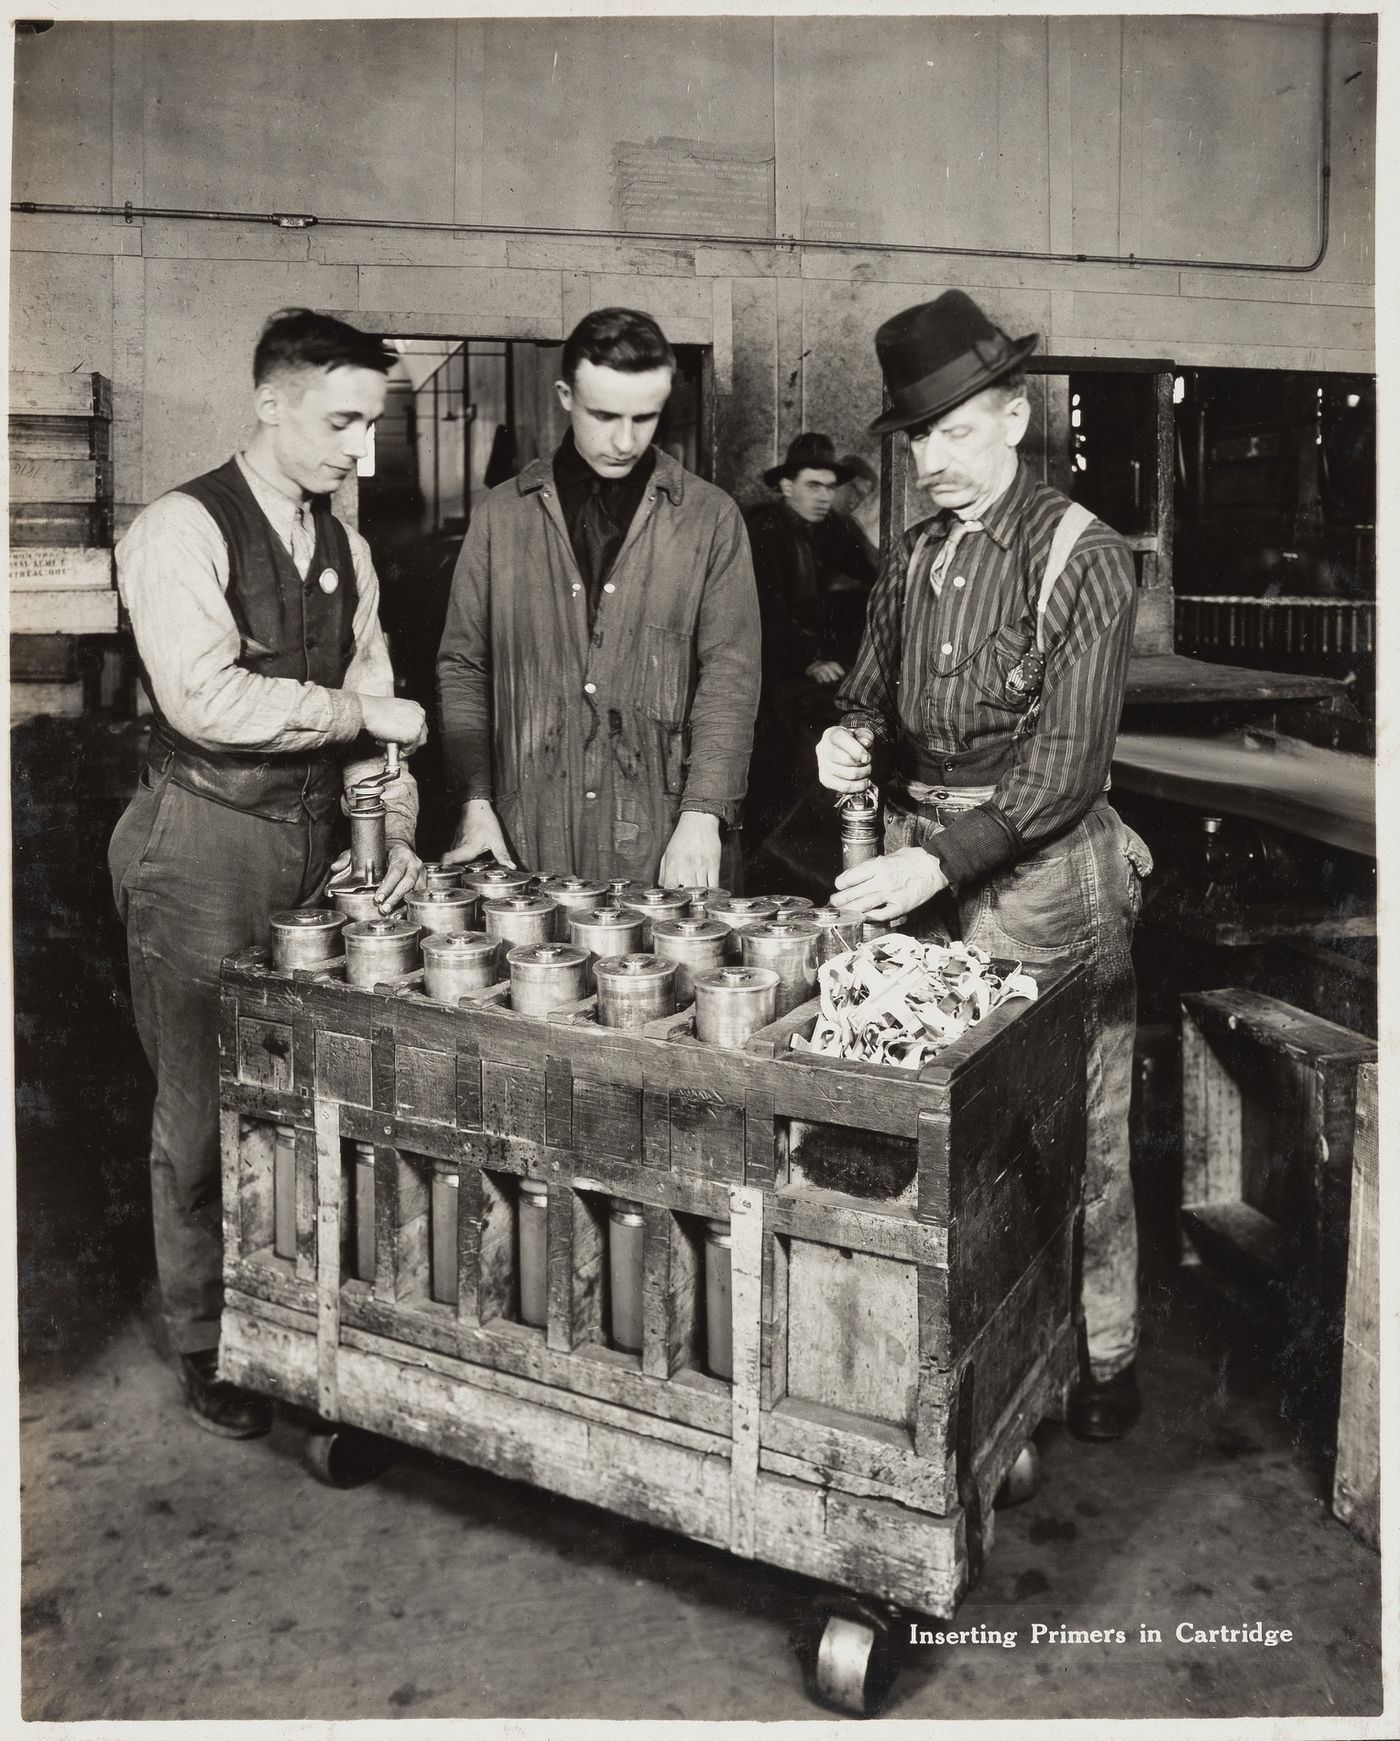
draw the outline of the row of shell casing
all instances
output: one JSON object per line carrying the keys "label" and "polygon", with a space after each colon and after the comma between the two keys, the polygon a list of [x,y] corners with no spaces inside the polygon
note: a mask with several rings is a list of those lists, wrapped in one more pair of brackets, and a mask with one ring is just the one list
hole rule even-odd
{"label": "row of shell casing", "polygon": [[573,877],[544,877],[495,865],[450,887],[451,867],[427,866],[424,883],[407,901],[405,917],[351,918],[338,895],[335,908],[300,909],[272,915],[273,961],[277,970],[318,969],[344,953],[347,983],[371,988],[415,972],[421,959],[426,995],[445,1004],[488,989],[509,975],[513,1008],[536,1017],[596,993],[599,1024],[632,1029],[695,1004],[697,1037],[709,1045],[738,1046],[754,1031],[813,996],[819,963],[859,942],[861,930],[833,908],[818,909],[801,897],[735,897],[723,889],[668,890],[619,881],[608,885]]}
{"label": "row of shell casing", "polygon": [[[644,1217],[642,1205],[628,1198],[609,1198],[606,1237],[609,1278],[606,1333],[613,1347],[640,1353],[643,1339]],[[519,1321],[543,1329],[547,1319],[548,1183],[528,1177],[518,1180],[515,1203],[515,1262]],[[716,1378],[732,1379],[731,1225],[727,1218],[705,1220],[704,1279],[706,1367]],[[350,1271],[359,1281],[373,1282],[375,1275],[374,1149],[370,1143],[350,1143],[351,1175],[341,1203],[349,1215]],[[436,1171],[432,1179],[429,1289],[434,1301],[457,1304],[458,1205],[456,1173]],[[274,1253],[293,1260],[297,1251],[296,1137],[292,1126],[277,1126],[273,1174]]]}

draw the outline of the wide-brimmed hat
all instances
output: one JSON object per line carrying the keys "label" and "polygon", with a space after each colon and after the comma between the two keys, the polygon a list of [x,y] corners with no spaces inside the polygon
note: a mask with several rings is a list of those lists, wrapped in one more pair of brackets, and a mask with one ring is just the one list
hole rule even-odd
{"label": "wide-brimmed hat", "polygon": [[816,432],[803,432],[789,446],[784,462],[765,471],[764,482],[770,487],[776,487],[783,478],[795,478],[802,469],[828,470],[835,473],[837,485],[847,482],[851,474],[850,468],[837,459],[833,441],[828,435]]}
{"label": "wide-brimmed hat", "polygon": [[921,423],[944,413],[1018,368],[1040,343],[1037,333],[1013,341],[964,291],[950,289],[935,300],[906,310],[880,325],[874,340],[890,406],[869,426],[871,433],[883,433]]}

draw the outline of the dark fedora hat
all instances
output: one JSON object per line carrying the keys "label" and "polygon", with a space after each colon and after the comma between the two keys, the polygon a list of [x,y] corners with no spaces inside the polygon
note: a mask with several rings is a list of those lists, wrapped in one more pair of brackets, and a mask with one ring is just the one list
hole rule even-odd
{"label": "dark fedora hat", "polygon": [[973,299],[961,290],[949,290],[933,301],[903,311],[879,326],[874,341],[890,405],[870,426],[871,433],[883,433],[921,423],[942,414],[1018,368],[1040,343],[1038,333],[1014,341],[990,320]]}
{"label": "dark fedora hat", "polygon": [[833,441],[828,435],[816,432],[803,432],[789,446],[784,463],[764,471],[764,482],[770,487],[776,487],[783,478],[795,478],[802,469],[826,470],[835,473],[837,485],[847,482],[852,474],[851,469],[837,459]]}

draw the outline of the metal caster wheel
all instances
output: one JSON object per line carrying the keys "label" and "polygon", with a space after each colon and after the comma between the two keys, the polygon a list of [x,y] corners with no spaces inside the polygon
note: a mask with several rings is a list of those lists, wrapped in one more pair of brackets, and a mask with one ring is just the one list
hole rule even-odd
{"label": "metal caster wheel", "polygon": [[829,1708],[860,1716],[874,1715],[881,1707],[892,1689],[900,1664],[900,1632],[898,1611],[880,1604],[838,1599],[818,1611],[817,1620],[825,1619],[812,1666],[811,1687],[815,1698]]}
{"label": "metal caster wheel", "polygon": [[997,1495],[996,1503],[998,1507],[1012,1507],[1028,1501],[1039,1491],[1043,1476],[1039,1451],[1032,1441],[1027,1441],[1011,1466]]}
{"label": "metal caster wheel", "polygon": [[399,1448],[390,1440],[348,1426],[336,1426],[308,1435],[305,1446],[305,1460],[314,1477],[325,1485],[339,1489],[350,1489],[372,1482],[388,1470],[399,1457]]}

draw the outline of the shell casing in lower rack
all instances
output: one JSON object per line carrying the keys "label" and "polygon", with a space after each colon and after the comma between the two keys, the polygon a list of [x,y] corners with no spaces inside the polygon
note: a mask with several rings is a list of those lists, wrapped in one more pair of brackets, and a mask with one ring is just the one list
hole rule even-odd
{"label": "shell casing in lower rack", "polygon": [[417,964],[420,927],[403,918],[385,917],[347,924],[344,930],[347,984],[363,988],[369,988],[413,971]]}
{"label": "shell casing in lower rack", "polygon": [[275,1128],[273,1184],[274,1234],[273,1247],[275,1256],[294,1260],[297,1253],[296,1199],[296,1170],[297,1144],[295,1127],[279,1123]]}
{"label": "shell casing in lower rack", "polygon": [[424,935],[420,945],[423,964],[425,995],[437,1002],[455,1005],[463,996],[489,988],[500,979],[501,947],[499,941],[480,932]]}
{"label": "shell casing in lower rack", "polygon": [[425,889],[410,895],[405,902],[406,915],[426,933],[443,934],[465,933],[476,929],[479,921],[479,898],[474,892],[459,888]]}
{"label": "shell casing in lower rack", "polygon": [[585,996],[588,953],[585,949],[570,943],[549,942],[514,946],[505,957],[509,970],[512,1007],[520,1014],[542,1016],[567,1004],[580,1001]]}
{"label": "shell casing in lower rack", "polygon": [[344,914],[331,908],[315,907],[290,910],[272,914],[269,921],[274,969],[281,972],[317,967],[339,956],[342,952],[341,933],[347,921]]}
{"label": "shell casing in lower rack", "polygon": [[519,1181],[517,1200],[517,1241],[520,1319],[523,1323],[543,1329],[547,1322],[547,1253],[548,1185],[546,1181],[527,1177]]}
{"label": "shell casing in lower rack", "polygon": [[751,1035],[774,1020],[778,987],[778,974],[771,969],[736,966],[727,966],[694,975],[696,1034],[703,1043],[730,1049],[740,1049]]}
{"label": "shell casing in lower rack", "polygon": [[645,1228],[644,1208],[639,1202],[613,1197],[609,1203],[608,1242],[610,1336],[615,1346],[627,1352],[640,1353],[643,1343],[642,1316]]}
{"label": "shell casing in lower rack", "polygon": [[706,1365],[711,1374],[718,1378],[733,1380],[732,1307],[732,1276],[731,1271],[732,1233],[730,1220],[716,1218],[705,1221],[705,1253]]}
{"label": "shell casing in lower rack", "polygon": [[375,1207],[375,1156],[373,1144],[353,1140],[350,1144],[350,1178],[346,1181],[353,1204],[353,1242],[352,1272],[359,1281],[373,1283],[376,1271]]}
{"label": "shell casing in lower rack", "polygon": [[431,1299],[441,1304],[456,1305],[459,1296],[458,1251],[459,1178],[455,1170],[433,1169],[430,1185],[430,1248],[429,1291]]}
{"label": "shell casing in lower rack", "polygon": [[598,959],[593,965],[598,1001],[598,1022],[604,1027],[634,1029],[674,1013],[677,964],[648,953],[634,953]]}
{"label": "shell casing in lower rack", "polygon": [[555,940],[559,909],[554,901],[542,895],[512,894],[483,901],[482,915],[484,931],[507,945],[541,943]]}
{"label": "shell casing in lower rack", "polygon": [[722,922],[705,918],[686,917],[666,920],[656,919],[652,926],[653,950],[657,957],[677,962],[676,993],[677,1008],[683,1008],[693,1001],[693,974],[724,965],[730,932]]}

